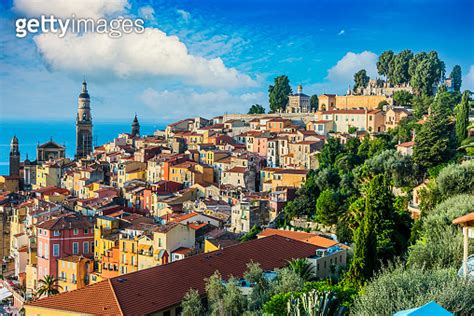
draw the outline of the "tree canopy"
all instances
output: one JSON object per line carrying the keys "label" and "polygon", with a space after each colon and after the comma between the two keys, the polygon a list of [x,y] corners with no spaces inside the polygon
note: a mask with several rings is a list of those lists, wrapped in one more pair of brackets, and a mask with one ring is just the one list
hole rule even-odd
{"label": "tree canopy", "polygon": [[271,112],[284,111],[288,102],[288,97],[292,92],[290,85],[290,81],[286,75],[282,75],[275,78],[274,80],[274,84],[269,86],[268,93],[269,91],[269,103]]}
{"label": "tree canopy", "polygon": [[265,109],[262,105],[258,104],[255,104],[251,106],[248,112],[248,114],[265,114]]}

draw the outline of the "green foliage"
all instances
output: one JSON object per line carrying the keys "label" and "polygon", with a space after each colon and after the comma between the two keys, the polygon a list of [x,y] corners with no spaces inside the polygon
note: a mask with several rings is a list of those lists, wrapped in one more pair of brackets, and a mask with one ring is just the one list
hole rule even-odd
{"label": "green foliage", "polygon": [[461,144],[463,140],[468,136],[469,115],[471,108],[469,103],[470,99],[470,91],[465,91],[462,96],[462,100],[460,104],[458,104],[455,111],[456,115],[455,131],[458,144]]}
{"label": "green foliage", "polygon": [[363,69],[354,74],[354,80],[355,84],[354,86],[354,90],[356,90],[359,88],[363,88],[367,87],[368,83],[370,79],[368,75],[367,74],[365,69]]}
{"label": "green foliage", "polygon": [[316,202],[316,221],[323,224],[328,225],[332,225],[336,223],[341,211],[341,198],[339,193],[335,191],[330,189],[325,189],[327,190],[322,191]]}
{"label": "green foliage", "polygon": [[253,311],[258,310],[262,308],[266,301],[268,301],[271,295],[271,285],[263,275],[263,271],[259,263],[251,262],[247,264],[247,269],[244,274],[244,278],[253,284],[253,288],[251,294],[249,298],[248,306],[249,310]]}
{"label": "green foliage", "polygon": [[327,141],[318,157],[319,163],[321,168],[327,167],[333,165],[336,161],[337,156],[343,151],[343,147],[339,140],[335,138],[331,137],[327,140]]}
{"label": "green foliage", "polygon": [[255,104],[251,106],[248,112],[248,114],[265,114],[265,109],[262,105],[258,104]]}
{"label": "green foliage", "polygon": [[409,67],[409,62],[413,57],[413,53],[409,50],[404,50],[394,56],[392,63],[390,64],[391,68],[389,75],[389,79],[391,83],[396,85],[404,83],[408,83],[410,80],[410,76],[408,71]]}
{"label": "green foliage", "polygon": [[363,166],[357,169],[357,174],[359,178],[371,178],[376,175],[382,174],[391,180],[391,184],[397,187],[411,187],[415,185],[417,181],[417,171],[410,156],[400,154],[395,150],[392,149],[388,150],[384,150],[377,155],[366,160]]}
{"label": "green foliage", "polygon": [[260,226],[254,225],[246,234],[242,235],[239,239],[239,241],[244,242],[251,240],[256,238],[257,236],[262,230]]}
{"label": "green foliage", "polygon": [[407,91],[403,90],[399,91],[396,91],[393,96],[394,101],[395,105],[400,106],[410,106],[412,103],[413,95]]}
{"label": "green foliage", "polygon": [[424,115],[427,115],[430,107],[433,101],[433,97],[426,95],[417,96],[415,95],[412,100],[412,105],[414,117],[417,119],[421,119]]}
{"label": "green foliage", "polygon": [[413,157],[415,163],[425,170],[450,159],[454,152],[454,142],[455,144],[454,127],[449,117],[450,109],[445,105],[449,98],[449,93],[445,92],[437,96],[433,106],[432,112],[427,121],[420,129],[415,138],[415,143]]}
{"label": "green foliage", "polygon": [[421,267],[404,267],[400,265],[390,267],[386,268],[371,282],[365,287],[361,295],[354,301],[354,305],[351,311],[351,315],[391,315],[398,311],[421,306],[433,300],[448,310],[459,315],[468,315],[474,312],[474,281],[460,278],[456,274],[454,270],[437,268],[429,270]]}
{"label": "green foliage", "polygon": [[411,117],[404,117],[406,118],[402,118],[397,126],[389,131],[389,133],[392,137],[394,143],[401,143],[411,141],[413,137],[416,132],[420,127],[420,126],[416,121],[416,120]]}
{"label": "green foliage", "polygon": [[62,288],[58,283],[58,279],[57,279],[50,275],[45,275],[43,279],[39,280],[40,281],[38,283],[39,287],[36,292],[36,297],[48,296],[55,295],[59,293],[59,289],[63,289]]}
{"label": "green foliage", "polygon": [[317,95],[312,95],[310,99],[310,106],[312,110],[317,111],[319,107],[319,100]]}
{"label": "green foliage", "polygon": [[181,303],[182,311],[182,315],[185,316],[199,316],[204,315],[204,308],[202,304],[201,298],[197,290],[191,288],[185,295],[182,302]]}
{"label": "green foliage", "polygon": [[[412,265],[424,266],[428,268],[437,267],[446,267],[459,268],[462,261],[463,245],[463,237],[461,229],[450,222],[454,219],[474,211],[474,196],[466,194],[460,195],[454,195],[438,205],[419,221],[421,224],[419,235],[420,236],[416,243],[411,247],[409,252],[408,263]],[[471,253],[474,249],[474,245],[471,242]]]}
{"label": "green foliage", "polygon": [[453,87],[454,91],[460,91],[461,86],[462,82],[462,71],[460,66],[459,65],[455,65],[450,75],[451,80],[452,78]]}
{"label": "green foliage", "polygon": [[285,293],[282,293],[273,295],[270,300],[266,302],[263,309],[266,315],[286,315],[287,313],[287,303],[290,299],[293,293],[289,292]]}
{"label": "green foliage", "polygon": [[275,77],[274,81],[274,85],[270,85],[268,90],[269,94],[269,100],[270,110],[272,113],[276,112],[280,110],[284,111],[288,102],[288,95],[292,93],[292,89],[291,89],[288,77],[285,75]]}
{"label": "green foliage", "polygon": [[305,282],[309,281],[313,281],[315,279],[316,275],[314,268],[308,260],[304,258],[300,258],[298,259],[294,259],[289,262],[287,269],[294,272],[298,276]]}
{"label": "green foliage", "polygon": [[418,58],[413,58],[410,62],[411,73],[413,73],[410,81],[410,85],[414,88],[418,95],[424,94],[428,95],[432,95],[433,91],[433,87],[440,81],[444,74],[445,70],[445,66],[444,62],[439,59],[437,52],[433,51],[424,55],[417,54]]}
{"label": "green foliage", "polygon": [[288,307],[288,315],[318,316],[343,315],[345,308],[339,304],[338,300],[334,293],[330,292],[320,292],[313,290],[306,293],[301,294],[297,295],[291,297],[289,302],[287,303]]}
{"label": "green foliage", "polygon": [[278,274],[276,279],[270,283],[272,288],[271,292],[276,294],[301,291],[303,287],[304,283],[303,277],[309,277],[308,271],[302,271],[308,273],[307,275],[300,275],[299,272],[294,270],[290,268],[286,268],[278,270]]}
{"label": "green foliage", "polygon": [[389,50],[390,51],[385,51],[380,55],[378,60],[377,63],[377,68],[379,75],[382,75],[387,77],[387,79],[390,75],[391,67],[392,62],[394,58],[394,54],[393,51]]}
{"label": "green foliage", "polygon": [[297,216],[311,216],[314,212],[316,201],[319,195],[320,190],[318,186],[315,181],[315,177],[312,172],[310,172],[304,185],[299,189],[298,189],[296,198],[292,201],[288,202],[284,209],[286,219],[290,219]]}
{"label": "green foliage", "polygon": [[385,107],[383,106],[387,106],[389,103],[385,100],[381,101],[380,101],[377,106],[377,109],[381,110]]}

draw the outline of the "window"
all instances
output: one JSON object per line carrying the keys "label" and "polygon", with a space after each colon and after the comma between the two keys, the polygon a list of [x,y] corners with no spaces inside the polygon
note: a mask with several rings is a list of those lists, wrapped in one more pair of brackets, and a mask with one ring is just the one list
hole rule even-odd
{"label": "window", "polygon": [[41,241],[39,242],[38,251],[38,256],[41,257],[42,257],[43,253],[43,245]]}
{"label": "window", "polygon": [[60,231],[55,230],[54,232],[53,230],[53,236],[60,236]]}
{"label": "window", "polygon": [[77,242],[73,242],[73,254],[78,254],[79,252],[79,243]]}
{"label": "window", "polygon": [[47,258],[49,257],[49,246],[48,244],[44,244],[44,257]]}
{"label": "window", "polygon": [[83,243],[83,253],[88,254],[89,252],[89,243],[90,242],[86,241],[84,242]]}
{"label": "window", "polygon": [[162,242],[161,238],[158,238],[158,247],[162,247]]}
{"label": "window", "polygon": [[98,240],[95,240],[95,246],[98,247]]}
{"label": "window", "polygon": [[53,244],[53,256],[55,257],[59,257],[60,255],[60,245],[58,244]]}
{"label": "window", "polygon": [[78,230],[76,227],[73,231],[74,236],[75,235],[78,235]]}
{"label": "window", "polygon": [[372,121],[372,116],[369,116],[369,121]]}
{"label": "window", "polygon": [[88,228],[84,228],[84,233],[85,235],[89,234],[89,232]]}

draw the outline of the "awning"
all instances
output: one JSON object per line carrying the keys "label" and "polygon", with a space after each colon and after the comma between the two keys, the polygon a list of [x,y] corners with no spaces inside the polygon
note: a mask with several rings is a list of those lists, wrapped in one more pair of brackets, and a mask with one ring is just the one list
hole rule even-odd
{"label": "awning", "polygon": [[12,294],[8,289],[4,288],[0,288],[0,301],[11,296],[12,296]]}

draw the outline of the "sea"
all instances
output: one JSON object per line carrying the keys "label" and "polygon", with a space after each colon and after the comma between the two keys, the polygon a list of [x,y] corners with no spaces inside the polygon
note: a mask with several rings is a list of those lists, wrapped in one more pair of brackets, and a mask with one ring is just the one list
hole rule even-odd
{"label": "sea", "polygon": [[[36,148],[38,144],[42,144],[52,139],[59,144],[66,146],[66,157],[74,158],[75,151],[75,120],[56,121],[22,120],[5,120],[0,117],[0,175],[8,175],[9,171],[9,159],[10,143],[13,136],[16,135],[19,141],[21,161],[25,159],[27,155],[30,160],[36,160]],[[93,121],[93,130],[94,146],[98,146],[116,138],[118,134],[131,131],[131,121],[123,122],[116,121],[112,122],[108,121]],[[151,135],[157,130],[162,130],[166,128],[167,123],[161,122],[140,122],[140,130],[142,135]]]}

